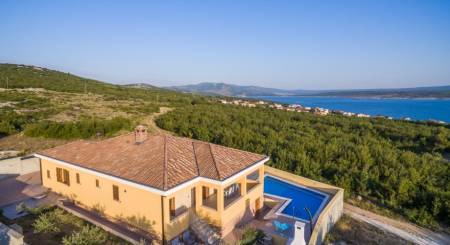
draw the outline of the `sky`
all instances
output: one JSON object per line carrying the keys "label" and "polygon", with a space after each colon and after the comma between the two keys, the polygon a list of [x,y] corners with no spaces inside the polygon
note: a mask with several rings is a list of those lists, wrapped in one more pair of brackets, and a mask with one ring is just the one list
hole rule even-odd
{"label": "sky", "polygon": [[117,1],[29,1],[1,0],[0,5],[0,63],[15,63],[35,65],[68,72],[87,77],[120,84],[142,82],[162,86],[167,86],[207,82],[222,82],[243,85],[253,85],[289,89],[346,89],[410,87],[423,86],[450,85],[450,0],[416,0],[296,1]]}

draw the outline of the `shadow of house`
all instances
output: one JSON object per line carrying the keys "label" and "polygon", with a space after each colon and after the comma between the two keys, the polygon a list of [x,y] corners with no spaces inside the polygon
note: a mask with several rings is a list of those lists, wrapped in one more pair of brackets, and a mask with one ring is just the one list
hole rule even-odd
{"label": "shadow of house", "polygon": [[0,198],[0,207],[2,207],[27,200],[27,199],[41,195],[46,193],[47,189],[41,186],[41,180],[39,171],[27,174],[18,176],[14,178],[10,178],[4,179],[0,181],[0,196],[3,198]]}

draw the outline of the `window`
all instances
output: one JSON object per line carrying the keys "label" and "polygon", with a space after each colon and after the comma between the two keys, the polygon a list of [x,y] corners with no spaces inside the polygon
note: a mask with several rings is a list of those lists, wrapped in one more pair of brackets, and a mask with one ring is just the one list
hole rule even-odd
{"label": "window", "polygon": [[56,168],[57,180],[58,182],[66,184],[66,185],[70,186],[70,175],[68,170],[60,168]]}
{"label": "window", "polygon": [[119,201],[119,187],[115,185],[113,185],[113,198],[115,201]]}
{"label": "window", "polygon": [[169,204],[170,216],[172,220],[174,218],[176,214],[175,209],[175,197],[173,197],[169,199]]}
{"label": "window", "polygon": [[50,170],[47,170],[47,178],[50,179]]}
{"label": "window", "polygon": [[62,169],[60,168],[56,168],[56,171],[57,181],[62,183],[63,182],[62,177]]}
{"label": "window", "polygon": [[80,177],[79,173],[76,173],[76,181],[79,185],[80,183]]}
{"label": "window", "polygon": [[63,169],[63,173],[64,181],[63,181],[66,185],[70,186],[70,182],[69,171],[65,169]]}
{"label": "window", "polygon": [[99,188],[100,188],[99,180],[97,178],[96,180],[96,187]]}

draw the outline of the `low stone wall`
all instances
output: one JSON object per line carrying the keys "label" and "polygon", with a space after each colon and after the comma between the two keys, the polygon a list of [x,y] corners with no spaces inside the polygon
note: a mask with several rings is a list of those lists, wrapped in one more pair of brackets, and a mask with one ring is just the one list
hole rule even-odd
{"label": "low stone wall", "polygon": [[7,226],[2,223],[0,223],[0,244],[19,245],[23,245],[24,243],[23,239],[24,237],[23,235]]}
{"label": "low stone wall", "polygon": [[327,205],[323,209],[316,221],[314,228],[309,241],[307,245],[320,245],[324,239],[327,233],[338,220],[341,216],[343,211],[343,207],[344,189],[320,182],[316,181],[280,170],[267,166],[265,166],[265,172],[268,174],[285,179],[292,182],[311,188],[319,190],[330,195],[330,200],[329,198]]}
{"label": "low stone wall", "polygon": [[0,180],[3,179],[10,177],[27,174],[33,172],[38,171],[40,170],[39,159],[34,157],[13,157],[15,158],[11,158],[0,160]]}

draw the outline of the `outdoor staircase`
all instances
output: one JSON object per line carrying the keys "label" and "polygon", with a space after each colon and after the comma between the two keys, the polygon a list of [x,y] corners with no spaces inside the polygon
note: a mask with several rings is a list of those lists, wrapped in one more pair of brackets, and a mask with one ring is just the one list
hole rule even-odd
{"label": "outdoor staircase", "polygon": [[217,231],[209,224],[205,221],[196,215],[192,213],[191,215],[190,222],[190,226],[191,228],[200,240],[202,240],[205,244],[212,245],[218,245],[220,242],[221,237]]}

